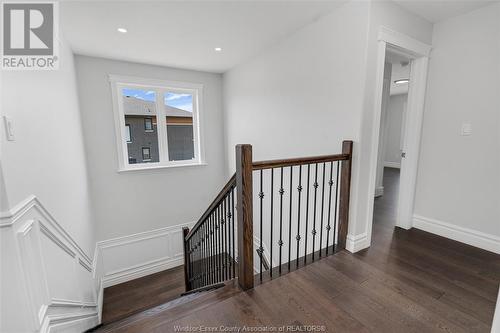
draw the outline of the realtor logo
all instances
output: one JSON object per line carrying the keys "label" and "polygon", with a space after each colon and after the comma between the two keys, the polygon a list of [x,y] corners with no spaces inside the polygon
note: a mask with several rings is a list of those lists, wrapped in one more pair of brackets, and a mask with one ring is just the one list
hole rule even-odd
{"label": "realtor logo", "polygon": [[11,70],[50,70],[58,68],[58,42],[57,35],[58,29],[56,17],[57,11],[57,3],[17,3],[2,3],[3,30],[2,51],[2,69]]}

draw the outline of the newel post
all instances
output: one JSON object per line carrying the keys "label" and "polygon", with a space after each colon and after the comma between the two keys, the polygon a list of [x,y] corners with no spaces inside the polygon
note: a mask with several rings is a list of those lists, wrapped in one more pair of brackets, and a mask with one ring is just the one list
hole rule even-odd
{"label": "newel post", "polygon": [[189,275],[189,268],[190,264],[189,255],[189,251],[188,246],[189,242],[186,240],[186,236],[187,236],[189,232],[189,228],[187,227],[183,227],[182,230],[183,243],[184,263],[184,272],[185,290],[186,292],[190,290]]}
{"label": "newel post", "polygon": [[341,170],[340,192],[339,205],[339,228],[338,245],[340,249],[345,249],[346,245],[346,241],[348,228],[349,212],[350,191],[351,173],[352,161],[353,141],[343,141],[342,146],[342,153],[350,155],[348,159],[342,161]]}
{"label": "newel post", "polygon": [[252,164],[252,146],[247,144],[236,145],[236,176],[237,198],[237,207],[238,239],[238,279],[240,287],[245,291],[254,287],[253,256],[253,190],[252,173],[253,169]]}

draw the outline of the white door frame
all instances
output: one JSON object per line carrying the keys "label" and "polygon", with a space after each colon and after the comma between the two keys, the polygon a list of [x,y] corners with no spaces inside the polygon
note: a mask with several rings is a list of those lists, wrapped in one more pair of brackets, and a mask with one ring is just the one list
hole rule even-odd
{"label": "white door frame", "polygon": [[402,158],[401,167],[399,199],[396,225],[408,230],[413,225],[412,221],[420,142],[427,80],[428,62],[431,46],[400,33],[381,26],[378,36],[378,41],[374,113],[372,128],[371,148],[372,154],[370,160],[369,196],[367,220],[368,229],[367,235],[371,244],[371,238],[373,218],[374,198],[378,155],[380,124],[382,105],[384,68],[386,51],[388,47],[411,57],[411,65],[410,82],[408,95],[405,140],[405,149],[406,157]]}

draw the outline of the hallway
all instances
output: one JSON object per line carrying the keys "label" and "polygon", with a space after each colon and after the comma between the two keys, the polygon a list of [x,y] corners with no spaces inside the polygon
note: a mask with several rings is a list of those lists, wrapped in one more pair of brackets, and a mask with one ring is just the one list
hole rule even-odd
{"label": "hallway", "polygon": [[374,209],[374,224],[381,224],[388,227],[394,227],[397,211],[397,205],[399,186],[400,169],[385,167],[383,177],[384,195],[375,198]]}
{"label": "hallway", "polygon": [[331,332],[490,332],[500,276],[500,256],[476,248],[415,229],[405,230],[394,227],[399,169],[385,168],[385,195],[375,201],[375,217],[371,247],[353,255],[345,251],[321,260],[266,283],[259,285],[247,292],[240,292],[231,281],[222,289],[194,295],[165,304],[106,326],[98,330],[104,332],[163,332],[172,331],[177,327],[216,327],[216,333],[223,326],[240,327],[244,326],[263,327],[318,325]]}

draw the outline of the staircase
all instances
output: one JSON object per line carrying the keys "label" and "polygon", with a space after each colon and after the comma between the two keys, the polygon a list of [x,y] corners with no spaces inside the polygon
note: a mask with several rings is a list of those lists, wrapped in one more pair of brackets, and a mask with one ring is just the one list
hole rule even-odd
{"label": "staircase", "polygon": [[324,256],[332,254],[345,248],[348,222],[352,151],[352,141],[343,141],[341,154],[267,161],[252,161],[252,145],[236,145],[236,171],[191,230],[183,229],[185,283],[187,291],[199,290],[237,278],[238,284],[243,291],[253,288],[255,283],[254,275],[258,272],[258,281],[262,282],[267,277],[279,276]]}
{"label": "staircase", "polygon": [[303,267],[319,259],[333,254],[345,248],[348,222],[352,152],[352,141],[343,141],[341,154],[267,161],[252,161],[252,145],[236,145],[236,171],[205,211],[192,229],[183,228],[184,260],[184,279],[185,291],[179,298],[94,329],[97,332],[136,332],[153,331],[155,327],[175,322],[200,310],[214,305],[253,288],[256,283],[262,283]]}
{"label": "staircase", "polygon": [[197,292],[188,294],[163,304],[133,315],[124,319],[96,328],[91,332],[146,332],[153,331],[155,327],[162,325],[163,326],[167,325],[172,322],[177,321],[202,309],[212,306],[238,294],[243,291],[233,282],[229,282],[221,288],[201,292]]}

